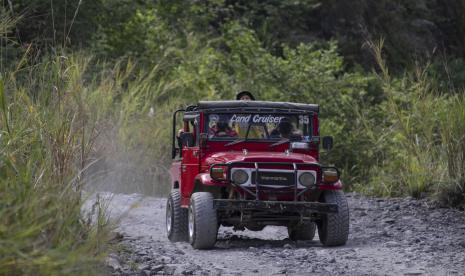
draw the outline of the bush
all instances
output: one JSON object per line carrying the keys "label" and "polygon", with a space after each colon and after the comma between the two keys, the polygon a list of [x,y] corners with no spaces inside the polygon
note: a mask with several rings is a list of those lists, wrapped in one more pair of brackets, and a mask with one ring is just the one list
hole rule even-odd
{"label": "bush", "polygon": [[464,136],[461,129],[465,123],[465,117],[463,111],[464,102],[463,97],[438,90],[435,80],[430,78],[429,69],[417,70],[415,74],[408,74],[401,78],[391,77],[381,58],[381,48],[374,46],[375,54],[378,58],[382,73],[379,77],[383,84],[383,89],[386,99],[380,106],[384,119],[383,123],[372,118],[360,117],[364,122],[364,132],[370,133],[369,143],[377,152],[374,165],[369,166],[368,184],[357,183],[356,188],[363,192],[376,195],[391,196],[409,195],[419,197],[435,194],[439,200],[448,205],[456,205],[463,201],[463,184],[465,163],[463,161],[465,150],[463,146]]}

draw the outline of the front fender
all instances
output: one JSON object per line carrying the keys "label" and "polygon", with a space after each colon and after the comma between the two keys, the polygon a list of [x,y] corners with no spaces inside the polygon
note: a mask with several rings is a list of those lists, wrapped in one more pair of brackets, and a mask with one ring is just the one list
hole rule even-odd
{"label": "front fender", "polygon": [[[194,188],[192,192],[192,193],[201,192],[208,192],[212,194],[214,198],[221,198],[222,194],[222,188],[228,186],[228,184],[229,183],[216,181],[211,178],[209,173],[199,173],[194,179]],[[187,205],[190,202],[186,202]]]}
{"label": "front fender", "polygon": [[331,184],[322,184],[317,187],[321,190],[341,190],[343,188],[343,184],[341,180],[338,180],[338,181]]}
{"label": "front fender", "polygon": [[195,177],[195,181],[196,185],[213,186],[219,186],[223,187],[227,186],[227,183],[218,181],[212,179],[209,173],[200,173]]}

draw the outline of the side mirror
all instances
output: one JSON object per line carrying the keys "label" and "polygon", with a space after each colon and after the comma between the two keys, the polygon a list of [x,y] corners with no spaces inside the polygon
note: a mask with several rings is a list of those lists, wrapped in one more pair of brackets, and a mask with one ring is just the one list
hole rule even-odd
{"label": "side mirror", "polygon": [[207,137],[208,139],[207,133],[200,133],[199,142],[200,148],[205,148],[207,143]]}
{"label": "side mirror", "polygon": [[191,147],[194,146],[194,137],[193,133],[189,132],[184,132],[180,134],[180,139],[181,141],[183,146]]}
{"label": "side mirror", "polygon": [[179,155],[180,159],[182,157],[181,154],[182,152],[180,148],[174,148],[172,152],[172,159],[173,159],[177,158],[175,157]]}
{"label": "side mirror", "polygon": [[325,149],[327,151],[331,150],[333,147],[333,137],[331,136],[324,136],[322,140],[323,144],[323,149]]}

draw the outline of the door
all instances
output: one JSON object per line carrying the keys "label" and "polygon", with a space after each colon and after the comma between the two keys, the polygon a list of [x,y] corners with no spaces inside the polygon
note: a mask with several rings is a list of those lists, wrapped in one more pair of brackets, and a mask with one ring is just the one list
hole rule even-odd
{"label": "door", "polygon": [[192,147],[183,147],[183,157],[181,165],[181,189],[182,197],[189,199],[194,187],[194,179],[199,172],[199,161],[200,151],[198,146]]}
{"label": "door", "polygon": [[182,205],[188,205],[189,200],[191,195],[194,188],[194,181],[195,177],[199,174],[200,170],[200,148],[198,142],[199,133],[198,124],[198,120],[193,120],[189,123],[193,129],[192,131],[194,135],[194,142],[192,146],[183,146],[182,150],[181,173],[181,185]]}

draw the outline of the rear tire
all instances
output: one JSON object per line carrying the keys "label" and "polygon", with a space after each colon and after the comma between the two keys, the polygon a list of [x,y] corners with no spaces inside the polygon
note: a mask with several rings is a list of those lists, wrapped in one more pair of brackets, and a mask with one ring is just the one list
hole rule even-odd
{"label": "rear tire", "polygon": [[301,240],[308,240],[306,241],[313,240],[316,230],[316,226],[314,222],[309,222],[307,223],[292,225],[288,226],[288,230],[289,238],[290,239],[294,241]]}
{"label": "rear tire", "polygon": [[166,227],[168,238],[171,242],[186,241],[188,240],[188,231],[187,218],[188,210],[181,207],[181,195],[178,189],[171,191],[167,201],[166,212]]}
{"label": "rear tire", "polygon": [[347,200],[344,194],[341,190],[329,190],[325,191],[322,197],[322,201],[326,203],[338,204],[338,213],[330,213],[323,215],[322,219],[318,223],[318,231],[320,242],[325,246],[338,246],[343,245],[347,242],[349,233],[349,210]]}
{"label": "rear tire", "polygon": [[197,192],[192,195],[189,208],[188,223],[189,241],[194,249],[209,249],[213,248],[216,242],[218,230],[217,214],[215,209],[213,207],[213,197],[211,193],[205,192]]}

